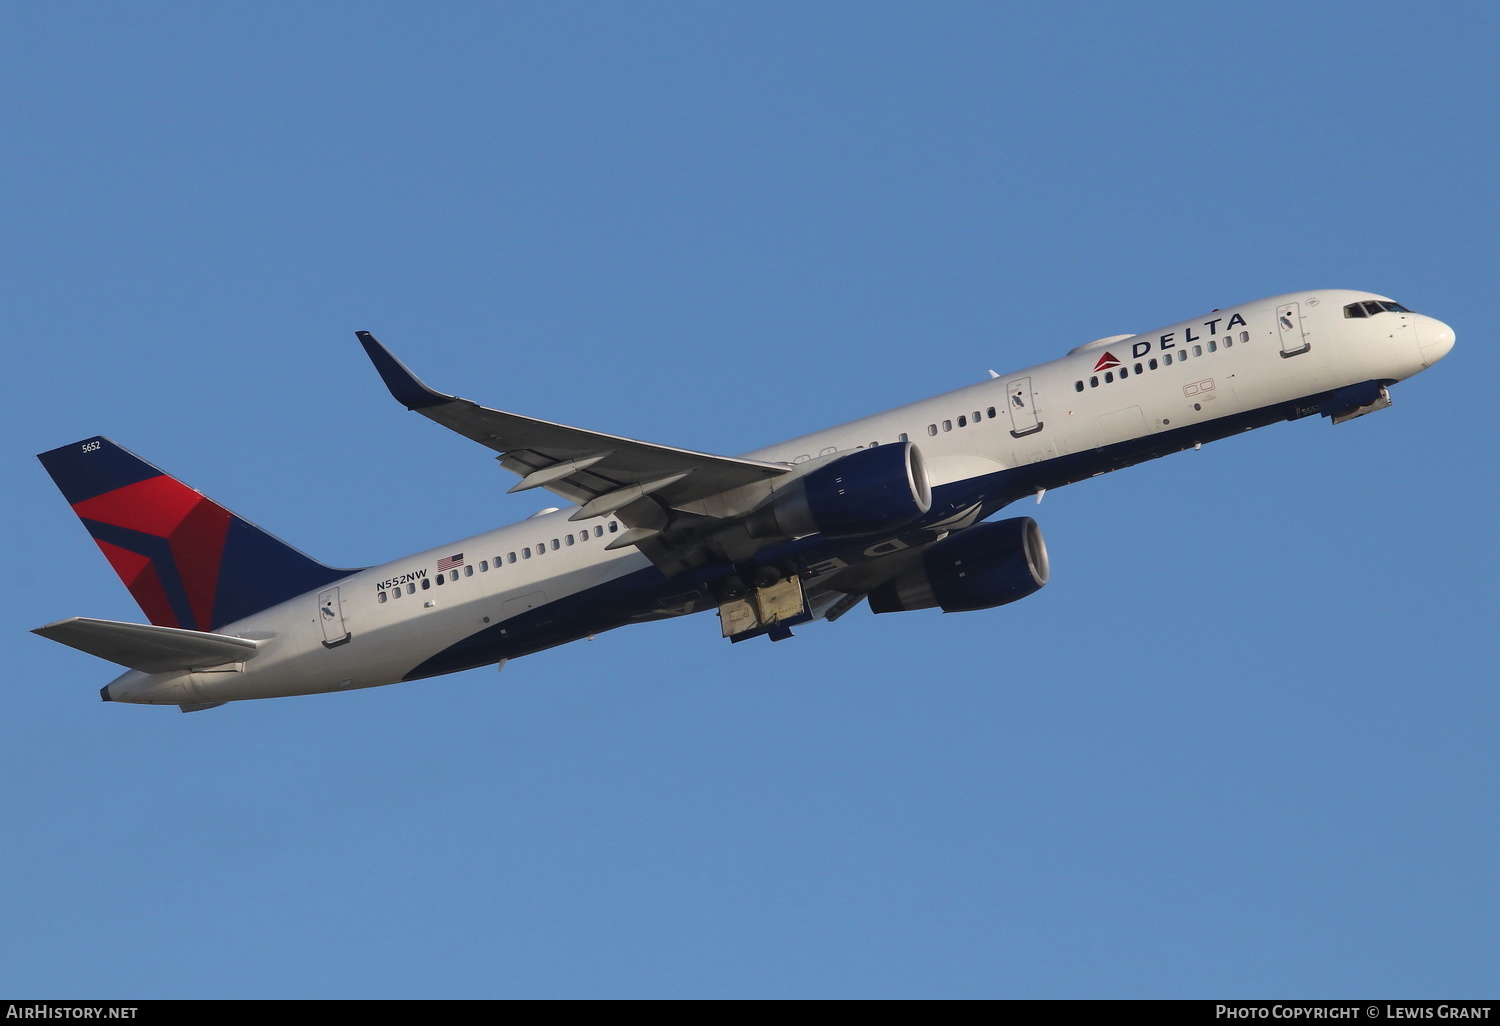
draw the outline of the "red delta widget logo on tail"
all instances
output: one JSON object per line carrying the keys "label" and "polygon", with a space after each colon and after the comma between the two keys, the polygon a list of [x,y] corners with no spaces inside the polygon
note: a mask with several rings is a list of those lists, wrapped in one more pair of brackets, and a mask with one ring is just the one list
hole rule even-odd
{"label": "red delta widget logo on tail", "polygon": [[210,632],[250,614],[352,573],[327,567],[256,527],[194,489],[103,437],[97,437],[41,454],[40,459],[81,521],[149,620],[155,626]]}
{"label": "red delta widget logo on tail", "polygon": [[[222,553],[232,514],[197,491],[163,474],[75,503],[72,507],[149,619],[155,625],[210,631]],[[164,582],[172,583],[180,601],[174,602]]]}

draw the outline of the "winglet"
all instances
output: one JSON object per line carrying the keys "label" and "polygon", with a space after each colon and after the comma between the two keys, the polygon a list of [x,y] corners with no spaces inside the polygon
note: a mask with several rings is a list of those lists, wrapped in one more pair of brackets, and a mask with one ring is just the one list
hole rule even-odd
{"label": "winglet", "polygon": [[454,397],[437,392],[428,387],[370,333],[366,331],[356,331],[356,335],[392,395],[410,410],[417,410],[446,404],[453,401]]}

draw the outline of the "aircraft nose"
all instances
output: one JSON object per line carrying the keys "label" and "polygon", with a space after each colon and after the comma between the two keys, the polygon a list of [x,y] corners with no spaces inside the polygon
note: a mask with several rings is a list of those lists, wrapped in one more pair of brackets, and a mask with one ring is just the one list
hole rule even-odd
{"label": "aircraft nose", "polygon": [[1417,326],[1417,335],[1423,361],[1426,366],[1430,366],[1447,355],[1455,343],[1456,335],[1452,328],[1445,323],[1430,317],[1422,316]]}

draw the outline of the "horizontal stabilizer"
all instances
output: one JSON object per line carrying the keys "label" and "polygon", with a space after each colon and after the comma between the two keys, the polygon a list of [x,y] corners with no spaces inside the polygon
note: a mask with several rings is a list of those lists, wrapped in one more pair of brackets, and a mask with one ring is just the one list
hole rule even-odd
{"label": "horizontal stabilizer", "polygon": [[258,650],[258,642],[230,636],[184,629],[79,617],[74,617],[34,629],[32,633],[144,673],[158,673],[195,669],[249,660]]}

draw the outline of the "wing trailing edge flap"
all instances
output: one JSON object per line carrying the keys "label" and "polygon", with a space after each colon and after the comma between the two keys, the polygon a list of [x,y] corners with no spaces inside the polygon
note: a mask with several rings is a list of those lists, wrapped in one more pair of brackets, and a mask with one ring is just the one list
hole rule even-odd
{"label": "wing trailing edge flap", "polygon": [[613,513],[628,526],[656,534],[663,526],[661,513],[670,508],[705,507],[695,512],[734,516],[765,496],[771,483],[791,472],[790,466],[707,454],[590,431],[483,407],[471,401],[435,391],[422,382],[369,332],[359,331],[357,337],[391,393],[400,403],[449,429],[498,452],[500,464],[523,478],[512,492],[540,487],[589,510],[589,516]]}
{"label": "wing trailing edge flap", "polygon": [[247,661],[259,651],[259,644],[253,640],[185,629],[80,617],[73,617],[34,629],[32,633],[115,663],[146,673],[158,673],[205,668]]}

